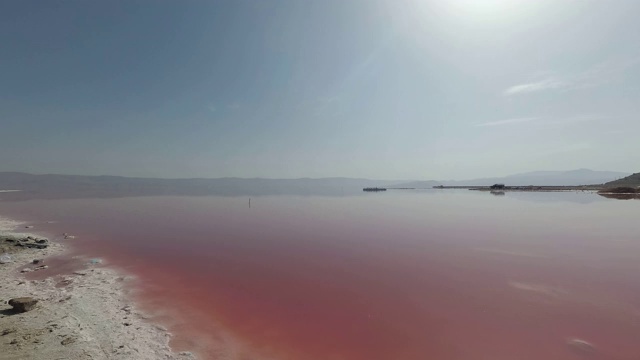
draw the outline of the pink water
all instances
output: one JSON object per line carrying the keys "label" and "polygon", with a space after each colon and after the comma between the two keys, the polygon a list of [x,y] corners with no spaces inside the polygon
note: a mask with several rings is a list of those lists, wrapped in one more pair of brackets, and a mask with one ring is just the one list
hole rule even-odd
{"label": "pink water", "polygon": [[[37,228],[55,233],[72,232],[78,239],[68,241],[88,256],[104,257],[109,263],[138,275],[142,283],[136,298],[144,308],[156,314],[176,335],[172,345],[180,350],[193,349],[207,359],[305,359],[312,360],[533,359],[640,359],[640,222],[640,201],[607,200],[592,194],[527,195],[529,199],[472,192],[391,192],[349,197],[306,197],[278,196],[253,198],[249,209],[247,197],[151,197],[108,199],[38,200],[0,204],[0,214],[33,221]],[[589,355],[566,344],[573,337],[593,343],[597,351]]]}

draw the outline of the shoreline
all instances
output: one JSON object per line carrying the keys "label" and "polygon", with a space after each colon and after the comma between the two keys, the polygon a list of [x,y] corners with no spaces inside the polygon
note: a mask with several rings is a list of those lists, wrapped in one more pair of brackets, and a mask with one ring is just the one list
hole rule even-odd
{"label": "shoreline", "polygon": [[[152,318],[141,311],[132,300],[130,294],[135,277],[101,264],[93,264],[81,256],[71,256],[69,247],[52,239],[46,249],[35,249],[4,246],[0,252],[8,249],[11,262],[0,264],[0,277],[4,279],[0,286],[0,351],[5,359],[78,359],[157,359],[176,360],[197,359],[191,352],[174,353],[169,346],[171,335],[167,329],[153,322]],[[20,231],[23,223],[0,216],[0,236],[3,243],[6,236],[24,237],[29,236],[40,236]],[[23,313],[14,313],[7,303],[11,298],[32,297],[38,301],[34,309]],[[37,229],[26,228],[23,230],[32,231]],[[34,265],[36,259],[41,260],[38,264]]]}
{"label": "shoreline", "polygon": [[524,192],[550,192],[585,191],[590,191],[594,192],[602,189],[602,186],[598,185],[565,186],[540,186],[528,185],[526,186],[508,186],[493,188],[490,186],[434,186],[433,189],[463,189],[475,191],[501,191]]}

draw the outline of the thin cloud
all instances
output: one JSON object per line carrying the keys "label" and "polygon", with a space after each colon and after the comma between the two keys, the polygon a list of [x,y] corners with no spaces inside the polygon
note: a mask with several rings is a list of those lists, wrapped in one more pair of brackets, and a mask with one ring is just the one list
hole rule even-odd
{"label": "thin cloud", "polygon": [[628,57],[614,59],[610,59],[595,66],[577,76],[576,83],[581,87],[592,87],[608,83],[624,75],[627,70],[638,65],[640,62],[640,56]]}
{"label": "thin cloud", "polygon": [[513,86],[508,88],[504,91],[504,95],[508,96],[526,93],[538,92],[553,89],[557,89],[567,87],[569,84],[563,81],[558,80],[553,78],[548,78],[541,81],[521,84]]}
{"label": "thin cloud", "polygon": [[529,122],[539,120],[539,118],[537,117],[527,117],[523,118],[516,118],[497,121],[489,122],[474,125],[477,127],[489,127],[505,125],[506,125]]}
{"label": "thin cloud", "polygon": [[[520,84],[512,86],[503,91],[503,95],[510,96],[552,90],[568,90],[588,88],[604,85],[622,77],[627,70],[640,64],[640,56],[636,56],[608,60],[595,65],[585,71],[560,77],[556,76],[549,76],[543,80]],[[535,75],[538,76],[549,74],[548,72],[541,72]]]}
{"label": "thin cloud", "polygon": [[526,117],[509,119],[476,124],[475,127],[490,127],[534,122],[538,125],[555,127],[560,126],[565,126],[573,124],[577,124],[587,122],[598,121],[607,119],[607,116],[596,114],[586,114],[582,115],[565,117]]}
{"label": "thin cloud", "polygon": [[605,120],[607,117],[603,115],[595,114],[584,114],[586,115],[581,115],[554,119],[548,122],[554,124],[566,124],[579,123],[596,121]]}

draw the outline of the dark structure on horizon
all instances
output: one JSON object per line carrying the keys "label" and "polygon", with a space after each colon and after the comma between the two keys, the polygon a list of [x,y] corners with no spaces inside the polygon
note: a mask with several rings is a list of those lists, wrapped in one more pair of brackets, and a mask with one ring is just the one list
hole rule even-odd
{"label": "dark structure on horizon", "polygon": [[366,187],[368,188],[364,188],[363,191],[372,192],[385,191],[388,189],[384,188],[372,187]]}

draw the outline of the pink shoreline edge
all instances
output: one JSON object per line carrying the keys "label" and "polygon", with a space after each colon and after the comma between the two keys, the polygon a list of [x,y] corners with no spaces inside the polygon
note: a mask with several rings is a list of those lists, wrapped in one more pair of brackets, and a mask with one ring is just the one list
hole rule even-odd
{"label": "pink shoreline edge", "polygon": [[[109,294],[110,300],[102,302],[103,306],[126,303],[126,311],[136,317],[149,335],[140,340],[140,347],[147,348],[144,354],[151,355],[150,359],[160,354],[163,358],[174,360],[195,359],[199,358],[190,351],[174,352],[168,344],[173,335],[164,327],[156,322],[147,314],[140,310],[139,305],[129,294],[136,291],[134,282],[138,277],[114,265],[100,263],[98,268],[85,263],[83,270],[72,274],[86,282],[91,282],[92,278],[97,285],[106,281],[117,282],[123,282],[115,290],[111,288]],[[84,256],[72,254],[76,250],[71,243],[63,244],[58,237],[47,231],[38,231],[32,227],[24,228],[30,232],[21,232],[19,227],[30,222],[16,220],[0,214],[0,235],[35,236],[48,238],[51,246],[47,248],[43,263],[55,262],[54,259],[88,259]],[[22,274],[16,271],[30,264],[30,260],[25,262],[25,259],[33,257],[34,253],[26,252],[11,254],[12,261],[7,264],[0,264],[0,266],[11,265],[11,273],[6,277],[7,281],[16,280],[23,283],[24,276],[32,273]],[[42,291],[42,285],[53,285],[56,277],[70,278],[63,272],[56,272],[54,267],[42,279],[34,280],[26,280],[38,291]],[[124,309],[116,305],[114,309],[99,309],[95,312],[106,310],[111,313],[117,314]],[[112,333],[107,335],[114,344],[118,339],[118,333]],[[111,325],[119,328],[120,323],[114,318]],[[69,293],[73,294],[79,291],[72,288]],[[0,190],[6,192],[20,190]],[[75,314],[71,308],[71,315]],[[145,349],[136,349],[138,352]]]}

